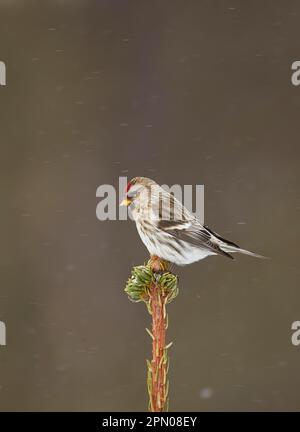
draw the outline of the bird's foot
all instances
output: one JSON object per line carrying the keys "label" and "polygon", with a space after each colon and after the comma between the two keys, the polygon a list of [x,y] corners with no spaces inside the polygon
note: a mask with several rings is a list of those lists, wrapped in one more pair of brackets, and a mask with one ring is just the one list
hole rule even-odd
{"label": "bird's foot", "polygon": [[161,275],[167,271],[168,271],[169,267],[169,262],[164,260],[157,256],[151,256],[150,260],[148,262],[149,267],[151,268],[153,272],[158,274]]}

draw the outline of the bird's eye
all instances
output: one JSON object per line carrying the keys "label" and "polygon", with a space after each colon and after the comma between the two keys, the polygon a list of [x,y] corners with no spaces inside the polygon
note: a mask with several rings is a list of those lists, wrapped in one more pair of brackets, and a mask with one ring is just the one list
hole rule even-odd
{"label": "bird's eye", "polygon": [[131,198],[135,198],[137,194],[137,191],[131,190],[129,190],[127,194],[128,197]]}

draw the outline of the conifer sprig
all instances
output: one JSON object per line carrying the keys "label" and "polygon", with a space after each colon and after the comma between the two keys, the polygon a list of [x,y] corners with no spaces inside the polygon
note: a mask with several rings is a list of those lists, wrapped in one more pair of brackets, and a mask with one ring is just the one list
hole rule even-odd
{"label": "conifer sprig", "polygon": [[132,273],[126,285],[125,290],[130,300],[134,302],[138,302],[143,301],[152,317],[152,330],[145,328],[152,341],[152,361],[147,360],[147,385],[149,397],[149,411],[154,412],[168,411],[168,404],[169,382],[167,378],[169,363],[168,350],[173,343],[166,344],[166,331],[168,327],[168,318],[166,310],[166,305],[172,301],[178,294],[178,280],[177,276],[170,272],[168,263],[156,257],[152,257],[146,265],[137,266],[132,269]]}

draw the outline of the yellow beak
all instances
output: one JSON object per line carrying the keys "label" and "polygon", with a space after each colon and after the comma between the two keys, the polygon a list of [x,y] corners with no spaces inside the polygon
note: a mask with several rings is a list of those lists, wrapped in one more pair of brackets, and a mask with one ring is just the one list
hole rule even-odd
{"label": "yellow beak", "polygon": [[120,205],[121,206],[129,206],[131,204],[131,200],[127,198],[123,199],[123,200]]}

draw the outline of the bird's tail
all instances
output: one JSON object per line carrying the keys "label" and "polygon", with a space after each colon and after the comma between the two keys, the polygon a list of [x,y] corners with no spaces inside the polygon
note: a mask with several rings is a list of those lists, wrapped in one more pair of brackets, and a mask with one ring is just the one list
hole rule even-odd
{"label": "bird's tail", "polygon": [[264,259],[269,259],[268,257],[252,252],[241,248],[237,246],[222,245],[221,248],[223,251],[230,254],[231,253],[240,253],[254,257]]}

